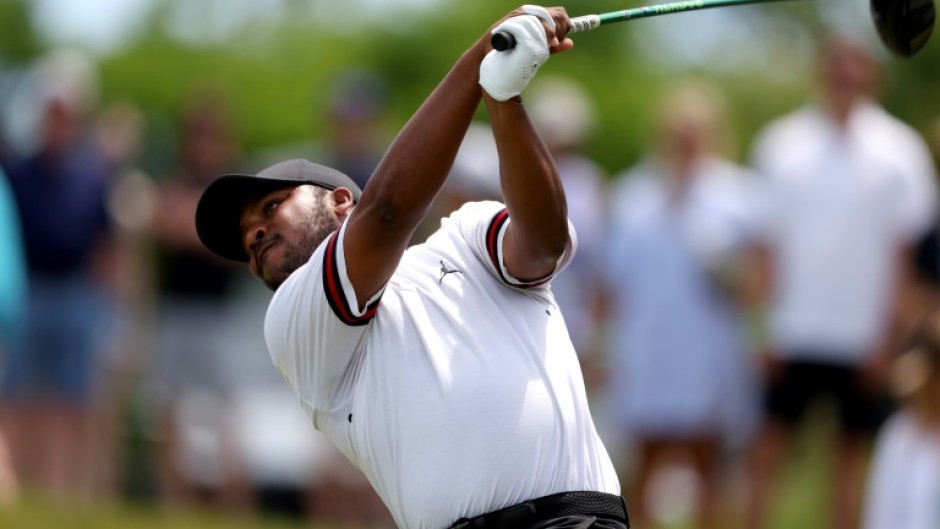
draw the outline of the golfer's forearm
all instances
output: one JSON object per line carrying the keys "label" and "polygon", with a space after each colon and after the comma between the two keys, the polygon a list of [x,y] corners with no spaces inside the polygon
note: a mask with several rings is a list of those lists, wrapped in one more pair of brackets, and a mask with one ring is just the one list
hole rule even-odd
{"label": "golfer's forearm", "polygon": [[521,101],[516,98],[500,103],[489,97],[485,98],[500,157],[501,186],[512,223],[504,245],[507,267],[519,279],[535,279],[551,273],[558,259],[566,249],[569,240],[566,196],[552,158],[529,120]]}

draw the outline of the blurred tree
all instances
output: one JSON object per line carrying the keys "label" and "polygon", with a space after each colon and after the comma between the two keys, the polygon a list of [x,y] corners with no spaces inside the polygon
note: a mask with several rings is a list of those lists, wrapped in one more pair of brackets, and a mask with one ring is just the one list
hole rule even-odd
{"label": "blurred tree", "polygon": [[[308,0],[244,2],[235,14],[219,15],[226,2],[188,2],[181,0],[158,0],[139,36],[127,47],[103,58],[103,85],[106,99],[126,95],[147,108],[151,123],[171,122],[179,116],[181,95],[193,84],[211,78],[229,86],[236,112],[234,118],[249,151],[321,135],[309,119],[317,101],[326,98],[334,75],[349,67],[368,69],[385,76],[390,87],[389,125],[396,128],[404,123],[461,50],[497,17],[518,4],[508,1],[486,3],[418,2],[312,2]],[[746,152],[750,137],[764,122],[804,100],[811,85],[814,42],[825,26],[843,24],[850,17],[853,30],[874,32],[866,10],[843,2],[817,0],[721,9],[630,22],[576,36],[576,49],[553,60],[548,69],[581,79],[602,111],[598,132],[588,154],[612,172],[632,164],[647,145],[650,102],[662,85],[685,75],[711,77],[730,94],[735,129],[741,132],[734,157]],[[892,78],[886,102],[889,109],[920,128],[940,112],[940,102],[933,96],[940,82],[940,48],[932,44],[913,60],[888,59]],[[625,8],[623,2],[606,1],[589,6],[593,13]],[[187,20],[205,36],[199,39],[174,27]],[[0,0],[1,9],[18,6],[23,17],[25,1]],[[586,14],[585,7],[570,6],[571,15]],[[1,24],[20,27],[6,17]]]}
{"label": "blurred tree", "polygon": [[[940,42],[930,42],[917,56],[906,60],[900,59],[892,61],[889,66],[889,83],[886,87],[886,107],[895,112],[903,119],[926,134],[930,126],[940,115],[940,46]],[[933,37],[937,41],[937,34]]]}
{"label": "blurred tree", "polygon": [[0,0],[0,64],[15,64],[22,63],[37,56],[41,50],[41,46],[30,22],[29,2],[25,0]]}

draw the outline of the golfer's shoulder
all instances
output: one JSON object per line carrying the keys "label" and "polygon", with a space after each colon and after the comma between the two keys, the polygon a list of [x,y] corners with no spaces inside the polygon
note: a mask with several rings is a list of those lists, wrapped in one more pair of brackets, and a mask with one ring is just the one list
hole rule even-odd
{"label": "golfer's shoulder", "polygon": [[466,202],[448,216],[448,218],[462,223],[488,222],[499,213],[507,207],[501,202],[490,200],[484,201],[476,201]]}
{"label": "golfer's shoulder", "polygon": [[324,257],[329,242],[329,238],[317,248],[306,263],[297,268],[275,291],[269,302],[265,317],[265,335],[271,334],[275,329],[284,327],[287,322],[312,321],[317,317],[317,313],[326,306],[323,281],[325,264]]}
{"label": "golfer's shoulder", "polygon": [[487,230],[497,219],[506,217],[505,211],[506,207],[503,203],[495,201],[473,201],[465,203],[445,217],[441,219],[440,229],[433,235],[443,235],[454,236],[467,240],[476,239],[478,234]]}

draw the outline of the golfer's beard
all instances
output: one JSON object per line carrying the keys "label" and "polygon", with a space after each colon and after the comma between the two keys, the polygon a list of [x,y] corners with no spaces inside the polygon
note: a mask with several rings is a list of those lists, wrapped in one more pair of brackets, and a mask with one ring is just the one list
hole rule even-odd
{"label": "golfer's beard", "polygon": [[285,246],[281,263],[277,266],[265,271],[263,282],[272,290],[276,290],[293,272],[306,263],[322,241],[332,234],[340,226],[339,222],[318,211],[313,218],[308,219],[308,225],[304,231],[305,237],[297,243]]}

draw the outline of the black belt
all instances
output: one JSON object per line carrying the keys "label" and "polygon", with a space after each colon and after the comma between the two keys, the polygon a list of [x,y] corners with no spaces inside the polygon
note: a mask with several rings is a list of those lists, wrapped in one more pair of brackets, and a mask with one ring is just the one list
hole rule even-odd
{"label": "black belt", "polygon": [[621,496],[599,492],[580,491],[559,493],[530,500],[505,508],[471,518],[460,518],[449,529],[513,529],[533,522],[574,515],[585,515],[618,520],[629,526],[629,518],[625,502]]}

